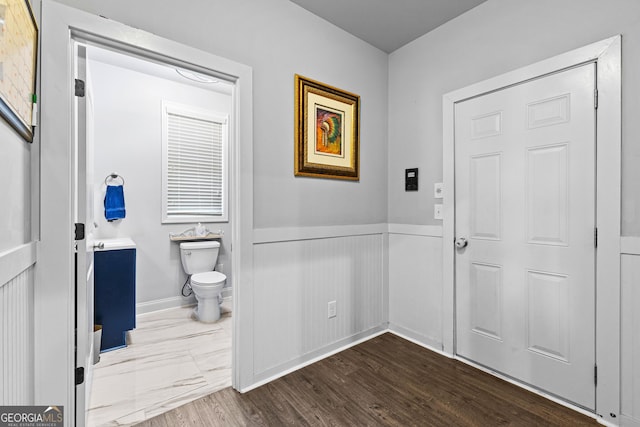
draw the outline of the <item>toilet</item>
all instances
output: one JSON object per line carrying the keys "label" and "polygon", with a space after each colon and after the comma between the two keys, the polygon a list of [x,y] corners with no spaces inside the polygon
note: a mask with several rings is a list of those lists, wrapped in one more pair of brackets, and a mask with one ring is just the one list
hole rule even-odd
{"label": "toilet", "polygon": [[224,286],[226,279],[225,275],[214,270],[216,264],[220,246],[219,241],[200,241],[198,242],[184,242],[180,243],[180,248],[182,264],[184,270],[190,277],[190,285],[196,297],[198,304],[195,313],[198,320],[202,322],[216,322],[220,317],[220,307],[221,299],[220,294]]}

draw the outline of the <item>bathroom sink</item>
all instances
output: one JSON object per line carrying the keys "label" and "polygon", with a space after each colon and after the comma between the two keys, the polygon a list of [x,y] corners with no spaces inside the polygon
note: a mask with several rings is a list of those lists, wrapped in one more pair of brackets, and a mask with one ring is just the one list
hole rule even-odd
{"label": "bathroom sink", "polygon": [[126,249],[131,249],[136,248],[136,243],[130,238],[124,237],[121,238],[96,239],[94,243],[94,249],[97,251],[115,250]]}

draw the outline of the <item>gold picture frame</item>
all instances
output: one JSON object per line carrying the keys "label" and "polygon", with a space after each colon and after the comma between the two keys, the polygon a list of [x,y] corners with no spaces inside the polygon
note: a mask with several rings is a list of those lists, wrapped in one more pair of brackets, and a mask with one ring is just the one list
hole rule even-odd
{"label": "gold picture frame", "polygon": [[0,5],[0,116],[4,119],[28,142],[33,142],[33,121],[35,93],[38,29],[29,0],[1,0]]}
{"label": "gold picture frame", "polygon": [[295,148],[294,171],[295,176],[304,176],[359,181],[359,116],[360,96],[295,74]]}

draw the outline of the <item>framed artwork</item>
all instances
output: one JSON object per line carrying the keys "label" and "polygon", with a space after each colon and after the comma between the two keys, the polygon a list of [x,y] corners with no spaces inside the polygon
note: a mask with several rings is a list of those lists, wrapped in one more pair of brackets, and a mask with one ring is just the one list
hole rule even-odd
{"label": "framed artwork", "polygon": [[296,176],[305,176],[359,181],[359,96],[295,74],[295,147],[294,172]]}
{"label": "framed artwork", "polygon": [[0,116],[10,124],[23,138],[29,142],[33,141],[33,106],[35,95],[36,65],[38,33],[37,25],[30,5],[29,0],[0,0]]}

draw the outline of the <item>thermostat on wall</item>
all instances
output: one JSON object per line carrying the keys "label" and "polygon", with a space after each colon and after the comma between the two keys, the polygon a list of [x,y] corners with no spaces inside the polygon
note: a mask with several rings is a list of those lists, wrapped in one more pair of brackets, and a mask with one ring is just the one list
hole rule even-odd
{"label": "thermostat on wall", "polygon": [[405,169],[405,191],[418,191],[418,168]]}

